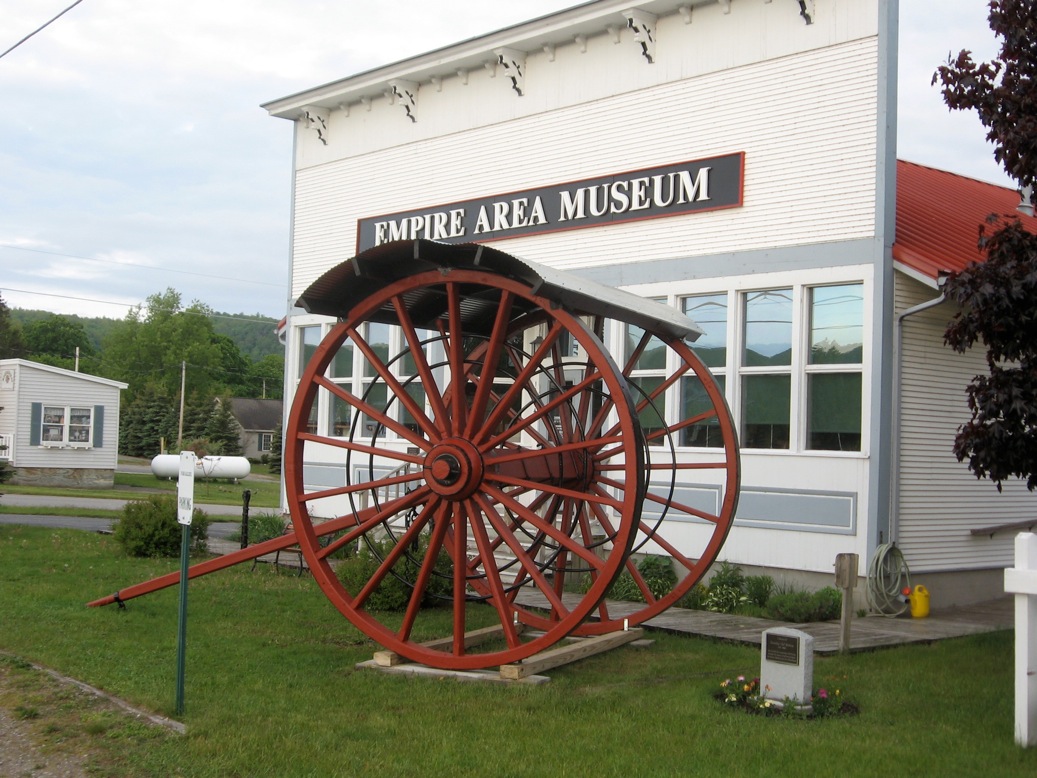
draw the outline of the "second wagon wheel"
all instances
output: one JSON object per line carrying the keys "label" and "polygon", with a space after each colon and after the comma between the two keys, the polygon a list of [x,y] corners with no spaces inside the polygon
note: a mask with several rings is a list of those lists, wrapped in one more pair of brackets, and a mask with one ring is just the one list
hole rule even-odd
{"label": "second wagon wheel", "polygon": [[[419,256],[401,264],[399,246],[367,253],[327,274],[303,296],[313,311],[338,315],[342,321],[319,344],[300,378],[285,437],[284,467],[287,497],[301,547],[321,589],[340,612],[375,641],[413,660],[448,669],[473,669],[517,661],[550,647],[579,626],[593,611],[622,567],[635,537],[643,491],[645,446],[626,381],[598,339],[578,318],[522,281],[478,267],[479,249],[417,244],[454,266],[430,263]],[[593,504],[608,526],[606,542],[592,549],[559,525],[551,506],[570,498]],[[563,600],[555,588],[545,538],[594,572],[594,581],[575,601]],[[542,633],[525,636],[510,592],[525,584],[547,599],[554,617]],[[359,579],[342,582],[336,572],[335,555],[355,549],[358,543],[370,549],[371,563]],[[584,361],[577,380],[566,381],[550,362],[559,339],[577,344]],[[403,612],[399,617],[369,608],[378,593],[402,582]],[[443,616],[423,607],[438,590],[449,606],[450,635],[434,633]],[[465,636],[488,621],[500,630],[499,642],[475,646]],[[610,446],[619,470],[597,471],[594,454]],[[345,483],[320,486],[321,477],[335,468]]]}
{"label": "second wagon wheel", "polygon": [[[739,490],[740,466],[736,431],[720,385],[684,340],[651,327],[615,321],[613,331],[623,345],[613,351],[623,353],[623,375],[629,382],[645,440],[645,495],[631,556],[624,565],[625,588],[641,601],[600,603],[594,618],[577,628],[578,635],[602,634],[645,622],[672,606],[700,582],[719,553],[733,522]],[[558,522],[586,547],[598,547],[613,529],[609,517],[594,504],[571,496],[558,504]],[[597,580],[598,572],[546,537],[542,542],[552,561],[550,567],[558,591],[578,589],[585,579]],[[616,446],[604,446],[593,453],[598,480],[591,488],[602,490],[616,486],[621,467]],[[537,607],[520,608],[522,621],[544,629],[555,616]],[[667,585],[665,579],[640,568],[639,559],[656,555],[655,566],[672,569],[677,581]],[[611,398],[603,398],[602,411],[610,410]],[[606,425],[601,438],[606,440],[612,431]],[[564,362],[556,347],[555,363]],[[516,601],[539,605],[527,597]],[[604,322],[598,321],[595,328],[605,329]]]}

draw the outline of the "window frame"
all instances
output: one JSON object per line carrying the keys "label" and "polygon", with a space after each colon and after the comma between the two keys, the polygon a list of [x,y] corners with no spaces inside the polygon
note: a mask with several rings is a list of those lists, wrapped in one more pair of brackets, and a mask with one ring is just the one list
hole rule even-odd
{"label": "window frame", "polygon": [[[94,433],[95,411],[94,406],[69,404],[41,403],[39,437],[39,446],[46,448],[79,448],[86,449],[94,447]],[[73,412],[82,416],[85,412],[87,421],[80,421],[73,423]],[[60,429],[61,438],[52,437],[52,433]],[[77,438],[73,440],[73,432],[77,433]]]}

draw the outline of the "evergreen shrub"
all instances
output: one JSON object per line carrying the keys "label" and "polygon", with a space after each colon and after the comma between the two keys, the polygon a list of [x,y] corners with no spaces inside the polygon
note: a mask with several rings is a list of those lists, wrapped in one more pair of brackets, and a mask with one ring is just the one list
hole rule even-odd
{"label": "evergreen shrub", "polygon": [[[121,517],[114,526],[114,538],[129,555],[139,557],[176,557],[180,555],[182,540],[182,527],[177,520],[177,504],[175,495],[149,495],[146,499],[130,501],[124,506]],[[194,508],[190,532],[192,548],[197,551],[205,551],[209,519],[203,510]]]}

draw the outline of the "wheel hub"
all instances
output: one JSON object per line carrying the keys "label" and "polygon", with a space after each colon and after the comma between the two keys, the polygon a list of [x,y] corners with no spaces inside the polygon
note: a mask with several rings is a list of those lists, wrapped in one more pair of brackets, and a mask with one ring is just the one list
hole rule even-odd
{"label": "wheel hub", "polygon": [[447,499],[456,501],[468,498],[477,490],[483,479],[485,471],[482,455],[472,443],[462,438],[451,438],[443,441],[432,448],[427,455],[423,467],[426,483],[433,492]]}

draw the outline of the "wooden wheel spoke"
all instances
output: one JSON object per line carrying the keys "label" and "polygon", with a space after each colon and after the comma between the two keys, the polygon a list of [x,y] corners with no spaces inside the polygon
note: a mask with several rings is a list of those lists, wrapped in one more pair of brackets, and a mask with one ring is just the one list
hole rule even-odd
{"label": "wooden wheel spoke", "polygon": [[[473,438],[473,442],[485,450],[494,445],[483,445],[486,436],[490,434],[516,399],[527,385],[557,340],[562,335],[563,328],[560,322],[554,321],[550,327],[544,341],[535,350],[512,383],[502,396],[484,423],[483,429]],[[519,364],[522,360],[518,358],[518,352],[513,349],[508,349],[515,364]]]}
{"label": "wooden wheel spoke", "polygon": [[[349,327],[347,331],[349,338],[360,351],[379,377],[386,385],[389,391],[410,414],[417,424],[432,441],[439,441],[440,433],[436,426],[426,415],[424,407],[419,405],[395,376],[391,372],[389,368],[355,327]],[[405,429],[404,425],[397,425]]]}
{"label": "wooden wheel spoke", "polygon": [[467,523],[459,503],[453,503],[452,508],[452,518],[451,522],[453,547],[451,552],[453,559],[453,654],[458,657],[465,653],[465,642],[464,637],[466,621],[467,593],[467,567],[465,563],[467,556]]}
{"label": "wooden wheel spoke", "polygon": [[[561,546],[568,549],[593,567],[604,568],[605,562],[572,538],[558,530],[553,524],[545,521],[539,516],[498,490],[491,488],[487,490],[490,494],[497,493],[499,502],[508,506],[512,513],[520,517],[524,521],[549,536]],[[586,499],[587,495],[567,490],[569,494],[577,499]]]}
{"label": "wooden wheel spoke", "polygon": [[354,395],[340,385],[335,383],[323,376],[317,376],[314,380],[317,384],[362,413],[407,440],[414,445],[426,450],[430,447],[429,441],[409,429],[363,399]]}
{"label": "wooden wheel spoke", "polygon": [[490,593],[490,600],[497,611],[506,641],[512,647],[519,644],[519,637],[512,619],[514,612],[509,605],[485,525],[479,517],[480,512],[475,501],[467,501],[468,513],[471,517],[470,525],[482,563],[482,566]]}
{"label": "wooden wheel spoke", "polygon": [[464,333],[461,316],[461,297],[457,282],[448,282],[446,286],[447,296],[447,321],[449,328],[449,337],[447,354],[451,375],[451,430],[453,434],[459,434],[461,430],[465,429],[467,417],[467,408],[465,402],[464,384],[465,380],[463,341]]}
{"label": "wooden wheel spoke", "polygon": [[552,608],[568,616],[569,611],[554,591],[551,585],[545,578],[532,557],[529,556],[526,549],[503,523],[498,513],[488,503],[483,495],[477,494],[473,498],[498,534],[505,538],[505,542],[519,561],[521,567],[525,575],[548,600]]}
{"label": "wooden wheel spoke", "polygon": [[441,429],[446,429],[448,425],[448,416],[442,394],[439,389],[416,328],[402,298],[398,295],[393,297],[392,302],[402,331],[415,364],[415,369],[433,411],[436,425]]}
{"label": "wooden wheel spoke", "polygon": [[409,640],[411,632],[422,604],[429,580],[433,574],[438,557],[443,547],[449,523],[446,519],[449,505],[443,500],[436,505],[434,519],[435,525],[429,539],[429,544],[427,548],[399,630],[396,636],[401,640]]}
{"label": "wooden wheel spoke", "polygon": [[407,546],[415,542],[428,521],[433,509],[432,505],[426,504],[421,512],[417,515],[412,523],[397,540],[394,546],[377,567],[367,582],[355,596],[353,605],[358,608],[363,608],[365,602],[370,595],[381,583],[387,575],[392,575],[392,569],[403,555],[407,552]]}
{"label": "wooden wheel spoke", "polygon": [[[370,515],[355,523],[347,533],[324,547],[316,549],[316,555],[318,559],[323,560],[343,547],[356,540],[392,516],[420,504],[431,496],[431,491],[426,487],[422,487],[386,503],[379,510],[373,511]],[[326,522],[319,527],[326,531],[318,533],[318,527],[313,527],[315,534],[324,534],[337,530],[330,528],[331,522]]]}
{"label": "wooden wheel spoke", "polygon": [[483,446],[484,450],[491,449],[545,417],[554,409],[569,401],[594,383],[601,379],[601,373],[596,370],[579,382],[579,383],[565,389],[528,415],[523,417],[506,430],[488,441]]}
{"label": "wooden wheel spoke", "polygon": [[499,302],[489,340],[481,361],[482,370],[479,375],[479,379],[469,412],[468,421],[464,428],[464,437],[471,439],[478,425],[480,425],[485,415],[493,384],[493,377],[496,373],[498,362],[503,352],[506,339],[508,335],[508,325],[511,320],[514,296],[505,290]]}
{"label": "wooden wheel spoke", "polygon": [[[524,486],[531,490],[539,490],[562,496],[603,504],[621,511],[624,507],[622,502],[607,494],[594,495],[568,488],[547,483],[536,482],[521,478],[494,473],[489,473],[487,477],[487,481],[504,484]],[[612,485],[623,488],[618,482],[612,482]]]}
{"label": "wooden wheel spoke", "polygon": [[495,465],[511,462],[530,460],[561,455],[567,453],[591,450],[604,445],[621,442],[621,438],[615,436],[608,438],[597,438],[589,440],[580,440],[575,442],[555,445],[549,448],[540,449],[524,448],[517,449],[501,454],[494,453],[488,460],[488,464]]}
{"label": "wooden wheel spoke", "polygon": [[378,457],[416,464],[420,466],[425,460],[421,455],[409,454],[391,449],[364,444],[345,439],[330,438],[313,433],[301,433],[297,436],[297,440],[313,442],[360,453],[370,454]]}
{"label": "wooden wheel spoke", "polygon": [[[655,494],[649,490],[644,494],[644,499],[667,507],[667,509],[673,509],[714,524],[719,523],[721,517],[683,504],[675,501],[666,499]],[[616,481],[605,478],[599,478],[601,484],[618,488],[622,488],[622,484]]]}
{"label": "wooden wheel spoke", "polygon": [[400,485],[422,480],[423,476],[420,471],[382,479],[375,482],[364,482],[307,493],[299,498],[301,502],[308,502],[321,499],[352,494],[370,490],[374,487],[383,487]]}

